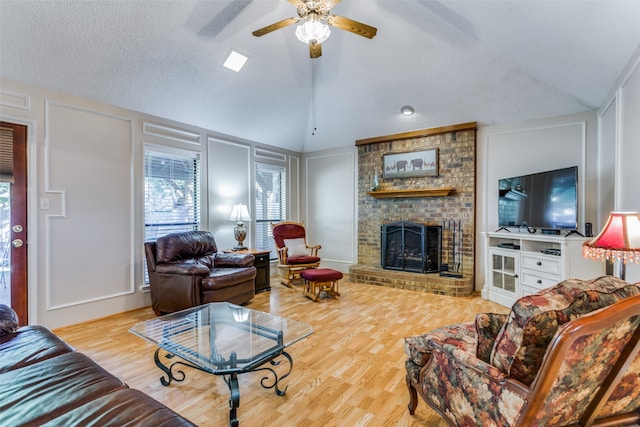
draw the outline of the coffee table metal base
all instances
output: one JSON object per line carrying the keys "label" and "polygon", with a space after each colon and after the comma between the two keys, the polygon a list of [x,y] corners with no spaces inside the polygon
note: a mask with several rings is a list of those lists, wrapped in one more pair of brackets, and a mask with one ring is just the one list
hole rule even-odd
{"label": "coffee table metal base", "polygon": [[[202,371],[222,376],[229,388],[230,392],[229,404],[230,412],[230,427],[236,427],[240,424],[237,418],[237,409],[240,405],[240,393],[237,376],[239,374],[250,372],[266,371],[267,375],[261,378],[260,383],[263,388],[267,389],[274,388],[276,394],[280,396],[285,395],[287,388],[281,389],[279,383],[291,373],[293,366],[293,361],[290,355],[286,351],[281,351],[276,354],[270,354],[257,364],[255,364],[250,368],[239,368],[235,367],[235,353],[232,353],[230,363],[231,367],[224,370],[218,370],[214,372],[200,366],[185,361],[181,359],[165,364],[160,360],[160,353],[162,349],[158,348],[154,354],[154,359],[156,366],[166,374],[160,377],[160,381],[163,386],[169,386],[172,381],[180,382],[185,380],[186,376],[183,370],[173,369],[179,365],[190,367]],[[283,359],[288,361],[289,367],[287,371],[282,375],[278,375],[274,368],[263,365],[267,362],[274,367],[280,365],[283,360],[277,360],[281,355]],[[174,358],[174,354],[162,350],[166,353],[164,357],[170,360]]]}

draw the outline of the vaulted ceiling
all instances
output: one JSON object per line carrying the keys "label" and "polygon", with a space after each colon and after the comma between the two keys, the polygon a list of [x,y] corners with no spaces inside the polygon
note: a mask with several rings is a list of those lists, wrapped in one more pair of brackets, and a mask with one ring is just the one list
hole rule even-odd
{"label": "vaulted ceiling", "polygon": [[[294,6],[286,0],[185,1],[143,0],[100,0],[18,1],[0,0],[0,76],[195,125],[228,135],[297,151],[310,151],[349,146],[359,139],[472,121],[483,125],[502,124],[586,111],[600,107],[640,43],[640,1],[597,0],[593,1],[510,1],[342,0],[331,12],[378,28],[377,36],[370,40],[336,28],[322,47],[322,57],[310,60],[308,47],[295,38],[295,24],[258,38],[250,32],[297,14]],[[231,48],[249,56],[248,64],[238,74],[220,65]],[[414,106],[416,113],[408,118],[398,112],[405,103]]]}

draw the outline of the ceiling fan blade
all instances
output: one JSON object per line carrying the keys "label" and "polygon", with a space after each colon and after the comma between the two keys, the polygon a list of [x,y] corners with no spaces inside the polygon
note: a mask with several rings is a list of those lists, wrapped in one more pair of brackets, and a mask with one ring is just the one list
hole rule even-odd
{"label": "ceiling fan blade", "polygon": [[333,8],[335,5],[341,2],[341,0],[326,0],[323,2],[325,6],[329,9]]}
{"label": "ceiling fan blade", "polygon": [[328,24],[337,28],[348,31],[361,36],[371,39],[375,36],[377,32],[376,28],[353,20],[339,16],[335,15],[330,15],[327,19],[327,24]]}
{"label": "ceiling fan blade", "polygon": [[296,23],[301,19],[297,17],[291,17],[293,18],[288,18],[270,25],[252,32],[253,36],[259,37],[274,31]]}
{"label": "ceiling fan blade", "polygon": [[300,6],[304,6],[304,1],[302,0],[288,0],[290,3],[297,7]]}
{"label": "ceiling fan blade", "polygon": [[317,58],[321,56],[322,55],[322,51],[321,44],[319,43],[313,43],[309,44],[310,57],[313,58]]}

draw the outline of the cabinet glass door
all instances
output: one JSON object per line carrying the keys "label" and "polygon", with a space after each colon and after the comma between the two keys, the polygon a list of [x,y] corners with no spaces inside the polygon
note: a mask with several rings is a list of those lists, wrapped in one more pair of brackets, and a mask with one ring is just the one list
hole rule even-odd
{"label": "cabinet glass door", "polygon": [[510,292],[515,293],[516,289],[517,269],[517,260],[515,256],[503,254],[504,253],[492,253],[492,287]]}

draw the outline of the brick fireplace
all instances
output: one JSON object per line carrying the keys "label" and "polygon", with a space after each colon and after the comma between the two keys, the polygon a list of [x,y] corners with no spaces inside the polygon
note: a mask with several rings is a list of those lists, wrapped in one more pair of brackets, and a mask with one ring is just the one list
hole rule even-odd
{"label": "brick fireplace", "polygon": [[[358,152],[358,263],[350,268],[350,276],[352,280],[362,283],[416,290],[454,296],[469,296],[474,290],[476,163],[476,135],[477,123],[469,123],[356,141]],[[381,227],[385,224],[406,221],[427,226],[442,226],[442,263],[454,270],[459,269],[453,274],[426,273],[383,269],[381,265],[382,244],[381,239]],[[382,180],[383,159],[385,155],[420,151],[437,149],[439,168],[437,176],[405,177]],[[371,191],[376,172],[380,180],[378,191]]]}

